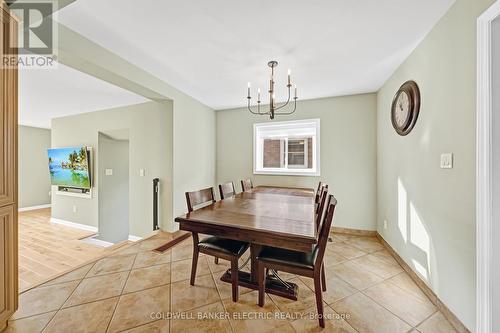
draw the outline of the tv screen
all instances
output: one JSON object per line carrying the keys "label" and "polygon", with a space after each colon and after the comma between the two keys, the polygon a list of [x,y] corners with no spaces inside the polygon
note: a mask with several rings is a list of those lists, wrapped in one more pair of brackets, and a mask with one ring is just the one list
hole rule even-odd
{"label": "tv screen", "polygon": [[62,186],[76,188],[91,189],[91,181],[89,169],[89,159],[90,157],[86,146],[79,146],[77,147],[73,147],[48,149],[48,162],[51,180],[52,185]]}

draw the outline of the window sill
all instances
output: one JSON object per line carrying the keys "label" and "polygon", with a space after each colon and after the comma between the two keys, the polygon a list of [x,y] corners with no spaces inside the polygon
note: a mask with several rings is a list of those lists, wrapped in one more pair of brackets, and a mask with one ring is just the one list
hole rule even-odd
{"label": "window sill", "polygon": [[260,175],[289,176],[296,176],[313,177],[317,177],[321,175],[320,172],[310,172],[312,173],[307,172],[303,172],[285,171],[281,172],[275,171],[254,171],[253,174],[256,175]]}

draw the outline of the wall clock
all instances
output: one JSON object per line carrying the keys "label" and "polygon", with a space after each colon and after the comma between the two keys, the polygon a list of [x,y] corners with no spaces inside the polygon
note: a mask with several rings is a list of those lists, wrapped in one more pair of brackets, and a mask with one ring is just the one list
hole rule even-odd
{"label": "wall clock", "polygon": [[391,119],[393,127],[399,135],[404,136],[410,133],[415,125],[419,114],[420,104],[420,91],[416,82],[412,81],[407,81],[399,88],[394,97],[391,110]]}

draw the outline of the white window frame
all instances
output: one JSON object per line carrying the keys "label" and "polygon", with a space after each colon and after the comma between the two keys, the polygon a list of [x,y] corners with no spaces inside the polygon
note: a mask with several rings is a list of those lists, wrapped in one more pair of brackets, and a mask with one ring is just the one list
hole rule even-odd
{"label": "white window frame", "polygon": [[[284,175],[307,176],[320,176],[320,119],[304,119],[304,120],[258,123],[254,124],[253,141],[253,173],[257,175]],[[281,126],[286,133],[287,127],[291,127],[293,132],[293,126],[314,129],[315,134],[312,135],[313,139],[312,145],[313,149],[312,154],[312,169],[292,167],[293,168],[263,168],[263,140],[272,137],[264,137],[259,133],[263,130],[278,130]],[[283,136],[282,134],[281,151],[283,157],[281,160],[282,165],[287,165],[288,155],[288,149],[287,145],[288,139],[300,140],[310,136],[308,135],[297,135]],[[308,157],[306,154],[304,167],[308,165]],[[305,154],[309,153],[306,146],[305,148]]]}

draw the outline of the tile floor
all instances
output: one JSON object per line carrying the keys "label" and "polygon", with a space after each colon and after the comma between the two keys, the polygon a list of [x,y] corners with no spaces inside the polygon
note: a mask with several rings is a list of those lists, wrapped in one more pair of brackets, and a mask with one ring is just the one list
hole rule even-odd
{"label": "tile floor", "polygon": [[[321,331],[315,318],[311,318],[316,312],[312,280],[283,273],[282,277],[299,284],[299,300],[295,302],[268,294],[264,308],[257,307],[257,292],[240,287],[240,302],[232,303],[230,285],[218,280],[229,264],[221,260],[219,266],[213,262],[213,258],[201,255],[198,265],[196,285],[192,287],[189,282],[192,248],[191,240],[186,240],[165,253],[161,254],[150,251],[166,242],[164,236],[159,235],[122,249],[107,257],[82,267],[20,295],[20,306],[10,322],[7,332],[45,332],[247,332],[310,332]],[[419,332],[424,333],[455,332],[443,316],[375,238],[332,234],[333,242],[328,244],[326,259],[327,291],[324,295],[325,309],[328,318],[325,332]]]}

